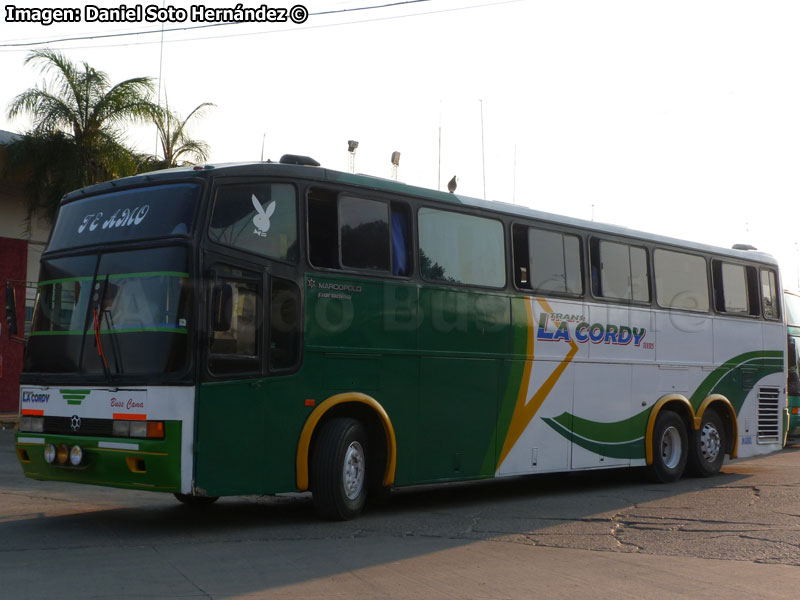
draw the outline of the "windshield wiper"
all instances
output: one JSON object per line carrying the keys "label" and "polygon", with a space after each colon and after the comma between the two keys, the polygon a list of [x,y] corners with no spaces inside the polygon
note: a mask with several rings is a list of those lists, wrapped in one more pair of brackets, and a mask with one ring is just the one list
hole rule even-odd
{"label": "windshield wiper", "polygon": [[94,307],[92,312],[96,345],[97,351],[101,359],[105,374],[110,383],[111,380],[111,375],[108,364],[102,344],[100,330],[100,323],[98,315],[98,308]]}
{"label": "windshield wiper", "polygon": [[111,383],[112,376],[105,353],[101,338],[101,315],[104,316],[109,327],[109,334],[111,337],[111,350],[117,375],[122,372],[117,342],[113,333],[113,321],[110,315],[110,311],[104,306],[108,288],[108,274],[102,284],[102,289],[96,299],[96,303],[92,312],[96,345],[98,353],[101,359],[106,376]]}
{"label": "windshield wiper", "polygon": [[123,369],[121,359],[121,352],[119,348],[119,343],[116,335],[114,332],[115,326],[114,328],[113,318],[109,310],[104,310],[103,312],[111,339],[111,349],[117,374],[122,373]]}

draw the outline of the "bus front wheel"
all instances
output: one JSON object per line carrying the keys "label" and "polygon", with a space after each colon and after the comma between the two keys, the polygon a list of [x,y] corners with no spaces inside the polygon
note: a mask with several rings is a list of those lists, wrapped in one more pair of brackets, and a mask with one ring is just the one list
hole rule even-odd
{"label": "bus front wheel", "polygon": [[335,418],[322,425],[313,449],[311,465],[311,488],[313,502],[318,513],[322,516],[330,519],[345,520],[351,519],[360,514],[364,507],[367,495],[367,435],[364,426],[357,420],[350,418]]}
{"label": "bus front wheel", "polygon": [[726,436],[724,424],[719,414],[714,409],[708,409],[703,415],[700,430],[691,432],[691,444],[688,461],[688,470],[696,476],[707,477],[717,474],[720,470],[723,463],[726,445]]}
{"label": "bus front wheel", "polygon": [[664,409],[657,417],[654,428],[652,441],[653,461],[648,470],[648,474],[651,480],[663,483],[668,483],[678,480],[682,475],[686,466],[688,454],[688,438],[685,423],[677,413]]}

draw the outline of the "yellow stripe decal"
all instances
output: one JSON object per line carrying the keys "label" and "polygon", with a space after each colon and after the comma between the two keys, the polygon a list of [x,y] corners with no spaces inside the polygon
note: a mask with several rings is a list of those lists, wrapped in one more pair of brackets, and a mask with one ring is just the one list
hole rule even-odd
{"label": "yellow stripe decal", "polygon": [[[530,423],[547,397],[579,350],[574,340],[569,340],[570,349],[564,360],[559,364],[526,404],[527,390],[534,358],[534,320],[532,308],[532,300],[528,300],[526,304],[528,325],[527,342],[527,358],[518,396],[511,422],[497,465],[498,469],[513,447]],[[537,297],[536,301],[549,313],[554,312],[546,300]]]}

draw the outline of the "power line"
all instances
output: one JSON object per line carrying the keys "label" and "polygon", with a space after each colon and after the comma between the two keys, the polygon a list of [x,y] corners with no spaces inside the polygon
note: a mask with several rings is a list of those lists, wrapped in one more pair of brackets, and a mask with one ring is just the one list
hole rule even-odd
{"label": "power line", "polygon": [[[123,37],[139,35],[162,34],[166,32],[187,31],[233,25],[252,24],[244,21],[226,21],[228,22],[211,23],[207,24],[149,30],[118,33],[69,37],[30,42],[6,43],[0,44],[2,48],[21,47],[28,47],[56,43],[94,39],[99,39]],[[379,5],[375,5],[309,13],[307,17],[325,16],[344,13],[389,8],[404,5],[432,1],[430,0],[402,0],[396,2]]]}

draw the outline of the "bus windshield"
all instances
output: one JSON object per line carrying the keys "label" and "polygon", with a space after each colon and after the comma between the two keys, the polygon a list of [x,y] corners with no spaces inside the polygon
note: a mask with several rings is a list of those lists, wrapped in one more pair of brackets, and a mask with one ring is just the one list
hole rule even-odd
{"label": "bus windshield", "polygon": [[176,373],[186,368],[188,360],[188,334],[192,325],[187,249],[177,247],[122,251],[43,260],[37,297],[26,356],[25,372],[95,375],[111,379],[125,375]]}

